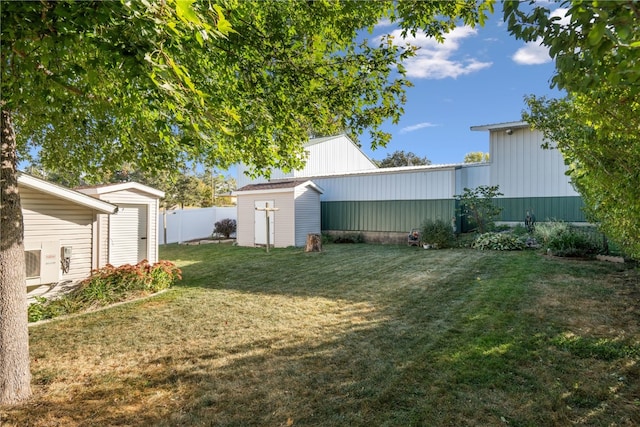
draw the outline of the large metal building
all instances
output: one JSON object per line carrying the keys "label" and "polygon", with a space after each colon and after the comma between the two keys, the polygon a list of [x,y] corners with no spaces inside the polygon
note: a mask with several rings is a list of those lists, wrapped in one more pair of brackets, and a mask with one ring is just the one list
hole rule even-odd
{"label": "large metal building", "polygon": [[[510,122],[505,123],[471,127],[475,131],[489,131],[490,143],[490,175],[488,185],[498,185],[500,190],[504,195],[495,202],[504,209],[500,220],[508,222],[521,222],[525,211],[533,211],[539,220],[556,219],[571,222],[586,222],[582,208],[583,204],[582,199],[573,187],[566,173],[567,167],[561,154],[552,141],[545,141],[541,131],[532,130],[526,122]],[[550,143],[548,150],[541,146],[546,142]]]}
{"label": "large metal building", "polygon": [[[338,233],[361,233],[367,241],[394,242],[406,238],[406,233],[413,228],[419,227],[425,219],[438,219],[454,222],[459,231],[463,227],[455,196],[463,193],[465,188],[474,188],[481,185],[497,185],[503,195],[495,202],[504,209],[498,221],[510,223],[522,223],[527,211],[534,213],[539,220],[555,219],[573,222],[585,222],[581,199],[570,183],[562,155],[558,150],[541,148],[544,141],[541,132],[531,129],[526,122],[510,122],[472,127],[472,131],[489,131],[491,161],[484,163],[419,166],[378,169],[345,135],[309,141],[309,158],[305,168],[285,176],[277,171],[272,174],[271,183],[291,177],[309,179],[324,190],[321,196],[321,227],[323,232]],[[335,155],[339,151],[352,153],[353,157]]]}

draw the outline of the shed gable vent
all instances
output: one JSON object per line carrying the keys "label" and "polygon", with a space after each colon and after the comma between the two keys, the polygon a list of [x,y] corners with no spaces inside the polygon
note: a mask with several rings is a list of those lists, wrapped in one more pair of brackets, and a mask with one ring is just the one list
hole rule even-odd
{"label": "shed gable vent", "polygon": [[26,275],[27,278],[39,278],[41,273],[41,250],[31,250],[25,251],[25,255]]}

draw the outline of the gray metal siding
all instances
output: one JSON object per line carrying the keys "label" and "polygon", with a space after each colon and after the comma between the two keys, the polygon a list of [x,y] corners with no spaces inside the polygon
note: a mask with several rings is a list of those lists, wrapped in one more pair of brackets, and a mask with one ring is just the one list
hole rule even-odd
{"label": "gray metal siding", "polygon": [[397,200],[321,202],[322,230],[378,231],[391,232],[406,232],[413,228],[418,227],[427,219],[439,219],[448,221],[455,216],[455,199],[442,200]]}

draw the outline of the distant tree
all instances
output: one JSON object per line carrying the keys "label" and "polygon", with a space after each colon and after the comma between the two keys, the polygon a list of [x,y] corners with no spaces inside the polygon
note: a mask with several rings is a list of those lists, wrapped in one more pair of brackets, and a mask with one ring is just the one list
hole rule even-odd
{"label": "distant tree", "polygon": [[389,154],[382,160],[377,162],[380,168],[386,168],[406,166],[411,166],[430,165],[431,161],[426,157],[420,157],[412,152],[406,152],[401,150],[397,150],[394,152]]}
{"label": "distant tree", "polygon": [[465,155],[464,159],[464,163],[469,163],[488,162],[490,158],[490,157],[489,153],[479,152],[470,152]]}

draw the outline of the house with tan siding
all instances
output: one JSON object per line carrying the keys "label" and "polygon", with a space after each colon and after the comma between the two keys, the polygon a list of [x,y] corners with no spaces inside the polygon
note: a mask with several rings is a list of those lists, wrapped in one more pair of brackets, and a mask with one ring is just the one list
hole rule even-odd
{"label": "house with tan siding", "polygon": [[91,197],[81,193],[20,172],[18,179],[18,186],[21,196],[24,227],[24,240],[27,274],[27,286],[33,286],[64,281],[83,279],[90,275],[91,270],[99,267],[101,231],[99,219],[100,215],[110,215],[116,212],[118,206]]}
{"label": "house with tan siding", "polygon": [[92,270],[111,264],[117,266],[136,263],[144,259],[154,262],[158,260],[157,224],[159,200],[165,193],[137,183],[122,183],[74,190],[19,172],[18,185],[21,196],[24,227],[24,240],[27,275],[26,285],[31,289],[44,285],[69,281],[81,280],[89,276]]}

